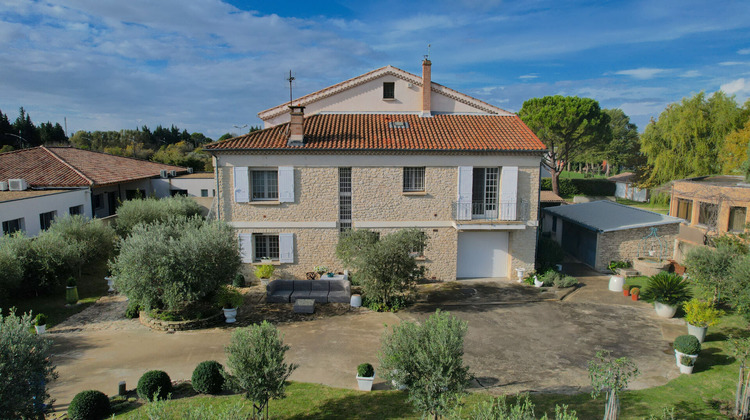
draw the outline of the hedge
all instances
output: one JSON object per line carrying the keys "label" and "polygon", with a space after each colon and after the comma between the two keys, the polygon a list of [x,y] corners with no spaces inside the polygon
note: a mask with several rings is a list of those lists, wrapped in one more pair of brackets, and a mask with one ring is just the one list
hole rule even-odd
{"label": "hedge", "polygon": [[[562,178],[558,179],[559,195],[564,196],[582,195],[593,196],[613,196],[615,193],[616,186],[613,182],[603,179],[576,179]],[[552,188],[551,178],[543,178],[541,182],[541,189],[550,191]]]}

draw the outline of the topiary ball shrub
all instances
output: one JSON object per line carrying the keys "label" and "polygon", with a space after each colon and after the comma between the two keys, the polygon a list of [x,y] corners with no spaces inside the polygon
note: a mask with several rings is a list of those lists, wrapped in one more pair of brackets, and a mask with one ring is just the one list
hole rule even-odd
{"label": "topiary ball shrub", "polygon": [[695,336],[691,335],[681,335],[676,338],[673,345],[674,349],[684,354],[691,355],[695,355],[699,353],[701,349],[701,345],[699,341]]}
{"label": "topiary ball shrub", "polygon": [[373,366],[369,363],[363,363],[358,366],[357,371],[357,375],[360,377],[373,377],[374,375],[374,370]]}
{"label": "topiary ball shrub", "polygon": [[78,393],[71,402],[68,408],[68,417],[73,420],[99,420],[108,417],[111,412],[110,399],[103,393],[96,390],[87,390]]}
{"label": "topiary ball shrub", "polygon": [[172,390],[171,379],[165,371],[153,370],[143,374],[139,380],[137,386],[137,393],[140,398],[149,401],[154,401],[156,395],[156,399],[160,400],[165,399]]}
{"label": "topiary ball shrub", "polygon": [[193,389],[197,392],[207,394],[217,394],[222,391],[225,379],[223,374],[224,370],[222,365],[215,360],[200,362],[193,372],[191,380]]}
{"label": "topiary ball shrub", "polygon": [[239,273],[237,274],[236,274],[233,280],[232,285],[235,287],[245,287],[245,279],[243,275]]}

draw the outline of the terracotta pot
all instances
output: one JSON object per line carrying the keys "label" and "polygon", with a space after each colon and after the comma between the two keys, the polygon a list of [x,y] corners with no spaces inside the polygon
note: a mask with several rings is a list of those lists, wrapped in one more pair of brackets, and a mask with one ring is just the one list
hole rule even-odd
{"label": "terracotta pot", "polygon": [[626,296],[630,296],[630,292],[629,289],[623,289],[623,295]]}
{"label": "terracotta pot", "polygon": [[631,294],[631,299],[634,301],[638,301],[639,295],[637,294],[633,294],[632,296]]}

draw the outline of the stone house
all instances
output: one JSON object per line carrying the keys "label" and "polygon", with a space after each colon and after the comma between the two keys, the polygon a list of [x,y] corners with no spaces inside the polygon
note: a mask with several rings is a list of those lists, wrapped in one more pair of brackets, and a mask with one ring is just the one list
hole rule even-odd
{"label": "stone house", "polygon": [[422,78],[389,65],[297,99],[292,106],[280,105],[258,114],[265,122],[265,129],[206,146],[205,150],[213,155],[217,186],[217,217],[231,224],[237,231],[245,264],[255,264],[263,257],[271,258],[282,278],[302,278],[320,264],[338,272],[346,268],[334,257],[339,235],[349,229],[370,229],[386,234],[402,228],[419,228],[428,235],[428,246],[422,250],[414,250],[416,257],[427,267],[429,277],[441,280],[474,277],[510,277],[515,268],[533,269],[536,248],[540,163],[545,147],[518,116],[431,81],[431,62],[424,60]]}
{"label": "stone house", "polygon": [[679,231],[680,219],[673,217],[605,200],[547,208],[543,209],[543,234],[548,235],[562,246],[565,251],[596,270],[605,271],[611,261],[627,261],[632,262],[638,258],[648,257],[662,261],[673,258],[675,239]]}
{"label": "stone house", "polygon": [[727,233],[743,233],[747,224],[750,220],[748,212],[750,205],[750,184],[744,182],[744,178],[740,176],[720,175],[722,176],[706,176],[674,181],[671,190],[670,215],[682,219],[680,230],[677,240],[675,259],[681,263],[688,250],[693,247],[707,244],[710,236],[719,235]]}

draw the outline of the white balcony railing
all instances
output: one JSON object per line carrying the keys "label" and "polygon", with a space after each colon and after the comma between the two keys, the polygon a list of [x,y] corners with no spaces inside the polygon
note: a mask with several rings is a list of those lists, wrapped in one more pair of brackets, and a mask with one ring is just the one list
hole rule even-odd
{"label": "white balcony railing", "polygon": [[499,221],[523,221],[528,220],[529,214],[529,203],[525,200],[503,200],[497,201],[475,200],[471,202],[453,202],[452,211],[454,220],[476,220]]}

